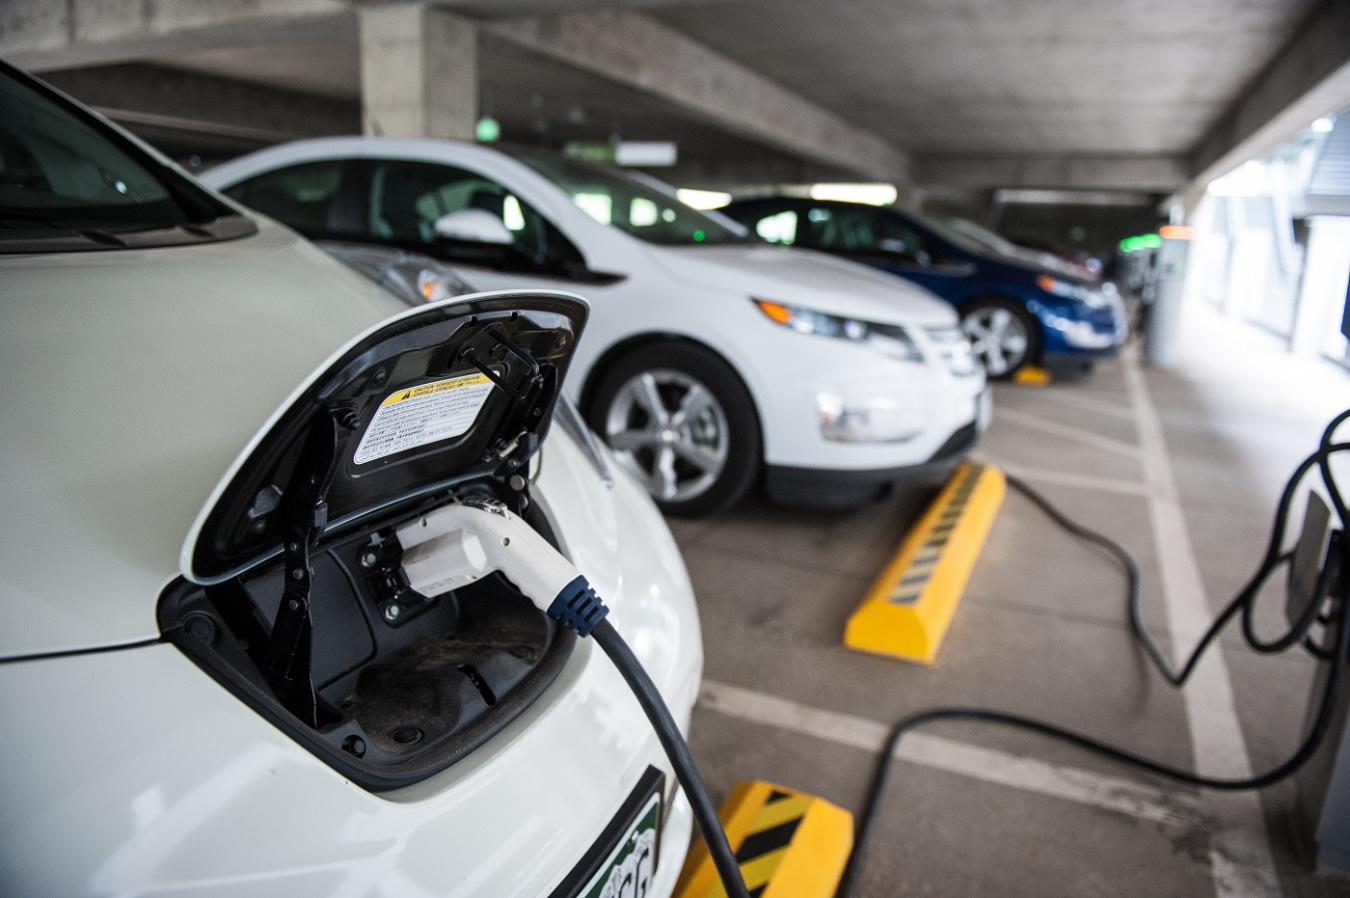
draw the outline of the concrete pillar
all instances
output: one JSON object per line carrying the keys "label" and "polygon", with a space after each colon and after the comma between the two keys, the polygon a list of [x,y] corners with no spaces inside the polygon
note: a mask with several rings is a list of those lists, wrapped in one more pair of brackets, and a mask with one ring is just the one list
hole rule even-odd
{"label": "concrete pillar", "polygon": [[369,135],[474,140],[478,109],[477,33],[474,23],[424,2],[361,6],[360,10],[361,82],[363,132]]}

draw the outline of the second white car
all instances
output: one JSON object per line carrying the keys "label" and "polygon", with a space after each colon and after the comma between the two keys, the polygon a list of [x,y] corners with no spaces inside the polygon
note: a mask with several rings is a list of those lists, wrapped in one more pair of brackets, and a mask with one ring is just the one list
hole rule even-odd
{"label": "second white car", "polygon": [[969,449],[989,415],[985,383],[951,308],[925,291],[845,261],[757,242],[730,220],[692,210],[658,182],[536,150],[509,150],[434,140],[337,138],[286,144],[222,165],[203,180],[314,239],[362,242],[407,248],[449,261],[480,289],[559,288],[583,293],[594,311],[566,385],[592,424],[668,513],[704,514],[740,499],[762,476],[771,498],[789,503],[836,507],[869,501],[915,475],[950,465]]}

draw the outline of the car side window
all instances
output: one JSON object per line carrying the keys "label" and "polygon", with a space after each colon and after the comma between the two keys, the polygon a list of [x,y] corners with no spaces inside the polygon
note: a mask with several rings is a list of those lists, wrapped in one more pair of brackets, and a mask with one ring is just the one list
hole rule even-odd
{"label": "car side window", "polygon": [[513,237],[513,248],[526,258],[542,262],[550,255],[550,226],[541,215],[503,186],[481,175],[451,166],[429,163],[394,161],[375,162],[371,175],[368,229],[371,235],[382,240],[430,244],[437,240],[434,222],[446,214],[471,209],[487,211],[500,219]]}
{"label": "car side window", "polygon": [[333,217],[344,165],[343,160],[326,160],[296,165],[268,172],[225,189],[224,194],[299,231],[314,234],[332,233],[335,229]]}
{"label": "car side window", "polygon": [[807,213],[810,234],[809,245],[828,251],[855,254],[899,256],[926,264],[931,257],[922,235],[902,220],[881,210],[868,208],[813,207]]}

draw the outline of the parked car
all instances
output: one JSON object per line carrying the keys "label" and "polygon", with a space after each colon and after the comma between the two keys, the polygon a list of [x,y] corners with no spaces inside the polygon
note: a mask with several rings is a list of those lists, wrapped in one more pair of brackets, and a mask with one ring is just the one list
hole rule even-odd
{"label": "parked car", "polygon": [[658,182],[536,150],[421,140],[335,138],[292,143],[226,163],[205,175],[209,184],[313,238],[408,248],[447,260],[481,288],[536,287],[576,289],[590,300],[593,313],[566,387],[625,469],[641,478],[663,509],[674,514],[705,514],[735,503],[762,475],[771,498],[821,506],[867,502],[900,482],[950,466],[973,444],[989,413],[984,381],[950,308],[926,292],[847,262],[760,243],[730,220],[692,210]]}
{"label": "parked car", "polygon": [[931,290],[958,308],[962,325],[989,377],[1008,377],[1022,367],[1059,358],[1087,360],[1113,354],[1129,333],[1124,308],[1112,286],[1095,283],[1067,263],[1021,248],[967,221],[951,225],[892,207],[781,197],[737,201],[720,210],[768,241],[817,250],[873,266]]}
{"label": "parked car", "polygon": [[[402,536],[451,500],[509,507],[567,554],[603,596],[681,726],[687,728],[702,669],[700,629],[688,577],[670,533],[644,489],[617,467],[557,392],[587,313],[578,296],[534,291],[464,297],[411,308],[279,225],[205,189],[124,132],[20,72],[0,64],[0,367],[7,391],[0,419],[0,702],[5,773],[0,778],[0,894],[18,896],[403,894],[519,898],[598,893],[612,875],[635,875],[641,894],[670,896],[691,834],[691,814],[652,729],[609,659],[551,622],[499,575],[434,596],[411,594],[398,577]],[[309,624],[279,628],[284,584],[300,582],[309,598]],[[280,569],[305,545],[309,565]],[[305,618],[287,599],[287,622]]]}

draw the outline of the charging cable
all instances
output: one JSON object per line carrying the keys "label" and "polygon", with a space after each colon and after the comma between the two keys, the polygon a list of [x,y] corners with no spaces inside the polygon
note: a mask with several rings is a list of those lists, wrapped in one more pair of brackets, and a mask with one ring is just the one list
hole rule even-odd
{"label": "charging cable", "polygon": [[499,571],[541,610],[582,637],[592,636],[626,681],[652,725],[691,806],[693,815],[728,898],[749,898],[739,867],[688,747],[662,696],[629,646],[606,618],[608,610],[583,575],[532,527],[508,511],[502,503],[482,502],[474,504],[455,504],[437,510],[400,529],[397,534],[404,551],[402,563],[412,588],[423,595],[436,595]]}
{"label": "charging cable", "polygon": [[[1187,785],[1207,789],[1231,791],[1264,788],[1294,773],[1313,756],[1332,726],[1345,669],[1350,661],[1350,615],[1343,582],[1335,583],[1342,572],[1350,572],[1346,558],[1330,558],[1318,578],[1316,593],[1288,631],[1274,640],[1263,640],[1255,632],[1254,613],[1259,591],[1273,573],[1291,560],[1292,554],[1283,550],[1292,498],[1301,482],[1315,465],[1343,528],[1350,516],[1330,466],[1330,457],[1350,449],[1350,443],[1333,443],[1334,431],[1350,417],[1350,409],[1336,416],[1325,429],[1317,449],[1297,466],[1282,491],[1265,555],[1255,574],[1215,619],[1180,668],[1173,668],[1145,628],[1141,609],[1138,566],[1124,548],[1106,536],[1074,522],[1022,480],[1009,476],[1007,484],[1030,500],[1066,531],[1109,552],[1121,565],[1127,577],[1129,614],[1134,635],[1168,684],[1180,688],[1192,674],[1201,657],[1235,615],[1241,614],[1243,638],[1255,651],[1268,655],[1301,643],[1315,656],[1331,664],[1314,722],[1299,747],[1286,761],[1259,775],[1238,779],[1214,779],[1162,764],[1066,729],[1030,718],[984,709],[939,707],[903,719],[893,727],[883,748],[840,894],[846,898],[854,895],[872,827],[885,791],[891,764],[901,738],[912,729],[943,720],[981,721],[1035,733]],[[1321,616],[1322,596],[1335,587],[1343,594],[1330,617]],[[1327,628],[1328,640],[1320,645],[1311,641],[1309,630],[1319,622]]]}

